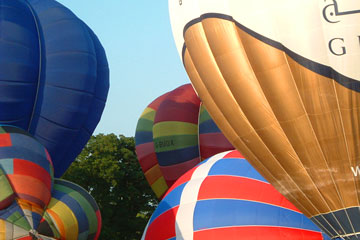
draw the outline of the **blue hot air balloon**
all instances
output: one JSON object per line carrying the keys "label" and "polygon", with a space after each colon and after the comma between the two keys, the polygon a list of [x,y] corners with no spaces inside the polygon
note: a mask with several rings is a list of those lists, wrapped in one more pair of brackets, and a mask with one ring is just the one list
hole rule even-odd
{"label": "blue hot air balloon", "polygon": [[19,127],[27,131],[48,149],[54,164],[55,176],[60,177],[79,153],[90,137],[99,121],[105,105],[109,86],[109,72],[105,52],[98,39],[89,27],[73,14],[70,10],[53,0],[2,0],[0,4],[0,110],[0,123]]}

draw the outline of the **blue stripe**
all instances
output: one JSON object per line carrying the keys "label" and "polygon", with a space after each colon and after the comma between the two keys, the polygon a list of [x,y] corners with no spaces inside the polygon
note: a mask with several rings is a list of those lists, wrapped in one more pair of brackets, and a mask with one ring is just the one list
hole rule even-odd
{"label": "blue stripe", "polygon": [[149,225],[159,216],[165,212],[179,205],[180,203],[181,196],[186,183],[182,184],[177,187],[166,196],[160,203],[154,212],[149,222]]}
{"label": "blue stripe", "polygon": [[208,176],[224,175],[233,176],[239,176],[257,180],[265,182],[267,182],[250,164],[246,159],[234,158],[224,158],[226,159],[221,159],[216,162],[212,167],[209,172]]}
{"label": "blue stripe", "polygon": [[10,216],[16,212],[17,212],[22,216],[24,217],[25,216],[22,210],[15,200],[10,206],[5,209],[1,210],[0,211],[0,219],[8,220],[6,219],[10,217]]}
{"label": "blue stripe", "polygon": [[66,204],[71,210],[74,214],[77,220],[79,228],[79,232],[83,232],[87,230],[89,228],[89,224],[88,219],[82,207],[78,202],[78,201],[71,197],[70,195],[63,192],[59,191],[54,188],[52,192],[52,197]]}
{"label": "blue stripe", "polygon": [[153,141],[153,134],[152,132],[140,131],[135,133],[135,140],[136,146],[140,145],[141,144],[148,143]]}
{"label": "blue stripe", "polygon": [[294,228],[320,232],[320,230],[309,220],[303,214],[282,208],[266,204],[241,200],[225,199],[215,199],[211,200],[198,201],[195,208],[194,217],[194,231],[215,228],[237,226],[272,226]]}
{"label": "blue stripe", "polygon": [[50,164],[46,157],[45,151],[42,147],[43,152],[42,154],[37,152],[32,149],[27,149],[22,146],[12,146],[10,147],[1,147],[0,150],[0,161],[3,159],[10,159],[8,158],[14,159],[14,158],[26,160],[35,163],[39,165],[43,168],[48,172],[50,173]]}
{"label": "blue stripe", "polygon": [[185,162],[193,159],[199,157],[199,148],[196,144],[196,146],[175,150],[164,152],[159,152],[156,153],[158,160],[159,165],[162,166],[169,166]]}
{"label": "blue stripe", "polygon": [[221,132],[219,128],[217,126],[215,122],[211,119],[205,121],[199,125],[199,133],[201,134],[212,133],[216,133]]}

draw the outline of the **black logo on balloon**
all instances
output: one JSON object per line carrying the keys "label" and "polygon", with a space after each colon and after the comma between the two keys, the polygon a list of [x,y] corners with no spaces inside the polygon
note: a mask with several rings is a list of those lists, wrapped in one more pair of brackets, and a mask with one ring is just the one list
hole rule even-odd
{"label": "black logo on balloon", "polygon": [[[322,13],[323,17],[328,23],[335,24],[341,21],[341,20],[340,16],[344,16],[349,15],[356,14],[360,13],[360,9],[354,9],[345,11],[340,11],[339,5],[347,3],[345,2],[347,1],[329,0],[323,0],[326,2],[330,2],[332,3],[327,5],[323,8]],[[336,38],[335,36],[329,40],[328,45],[329,50],[333,55],[338,56],[342,56],[347,54],[348,47],[351,52],[355,49],[350,49],[350,46],[347,46],[351,39],[349,39],[342,37],[337,36]],[[360,36],[353,36],[358,39],[359,44],[360,46]],[[359,4],[359,8],[360,8],[360,2]]]}
{"label": "black logo on balloon", "polygon": [[[347,11],[339,11],[339,6],[337,2],[337,0],[331,0],[333,4],[329,4],[324,7],[323,12],[323,16],[326,21],[330,23],[337,23],[341,21],[336,17],[341,16],[355,14],[360,13],[360,9],[355,9]],[[325,1],[326,3],[326,0]]]}

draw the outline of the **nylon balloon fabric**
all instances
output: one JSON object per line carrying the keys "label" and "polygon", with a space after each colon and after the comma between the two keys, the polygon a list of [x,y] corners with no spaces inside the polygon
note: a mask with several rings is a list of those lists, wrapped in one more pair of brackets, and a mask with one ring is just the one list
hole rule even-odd
{"label": "nylon balloon fabric", "polygon": [[193,240],[230,239],[244,239],[301,240],[330,239],[322,233],[318,228],[267,182],[242,156],[237,150],[220,153],[204,161],[181,177],[170,189],[153,214],[143,235],[143,240],[181,239]]}
{"label": "nylon balloon fabric", "polygon": [[43,213],[51,198],[51,192],[53,181],[53,168],[50,157],[45,148],[34,138],[22,129],[8,126],[0,126],[0,211],[0,239],[15,239],[21,236],[28,236],[30,232],[38,227]]}
{"label": "nylon balloon fabric", "polygon": [[105,105],[109,86],[109,72],[105,52],[98,39],[88,26],[74,15],[70,10],[53,0],[24,0],[12,1],[6,0],[0,2],[0,22],[1,26],[0,47],[1,58],[0,63],[0,123],[19,127],[29,132],[48,149],[53,161],[56,176],[60,177],[79,153],[90,137],[99,121]]}
{"label": "nylon balloon fabric", "polygon": [[147,180],[158,198],[161,198],[175,180],[202,160],[217,153],[234,148],[226,139],[217,127],[200,101],[190,84],[186,84],[157,98],[146,108],[138,121],[135,137],[136,147],[136,152],[141,166]]}
{"label": "nylon balloon fabric", "polygon": [[359,105],[360,55],[358,32],[360,25],[359,2],[343,1],[321,1],[309,0],[293,2],[289,1],[245,1],[241,0],[211,1],[195,1],[169,1],[169,6],[174,36],[185,67],[194,87],[215,121],[224,134],[237,149],[242,152],[256,169],[307,216],[333,238],[356,239],[360,237],[359,171],[360,161],[359,143],[360,133]]}
{"label": "nylon balloon fabric", "polygon": [[60,239],[72,240],[80,239],[95,240],[99,238],[101,227],[101,215],[97,204],[90,194],[86,190],[71,182],[60,179],[55,179],[51,200],[47,208],[43,218],[37,230],[40,235]]}

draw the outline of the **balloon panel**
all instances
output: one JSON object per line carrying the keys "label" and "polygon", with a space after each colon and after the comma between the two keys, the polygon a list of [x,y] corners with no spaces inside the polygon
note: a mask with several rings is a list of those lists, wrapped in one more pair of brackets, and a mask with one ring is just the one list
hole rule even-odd
{"label": "balloon panel", "polygon": [[[179,51],[182,51],[184,64],[196,90],[212,116],[226,136],[267,179],[302,211],[330,235],[335,238],[355,239],[360,231],[359,217],[358,174],[359,157],[358,150],[359,144],[358,117],[360,72],[358,66],[359,53],[357,32],[359,19],[358,6],[336,1],[319,3],[311,0],[294,3],[279,1],[269,3],[265,1],[251,2],[226,0],[209,2],[199,1],[182,5],[169,1],[173,29]],[[258,6],[266,6],[260,11]]]}
{"label": "balloon panel", "polygon": [[2,57],[0,64],[0,104],[2,111],[0,115],[0,123],[17,126],[29,132],[47,148],[51,155],[54,163],[56,176],[61,176],[79,153],[88,140],[100,119],[106,100],[109,85],[108,66],[104,51],[98,39],[90,29],[68,9],[55,1],[51,0],[38,1],[34,0],[27,1],[3,1],[0,5],[2,15],[1,24],[5,33],[1,37],[0,50]]}
{"label": "balloon panel", "polygon": [[244,239],[260,239],[266,235],[266,239],[330,239],[322,234],[318,228],[278,192],[236,151],[217,154],[203,162],[179,178],[161,202],[151,218],[142,239],[173,239],[177,238],[190,239]]}
{"label": "balloon panel", "polygon": [[51,237],[56,237],[62,239],[98,239],[101,228],[101,217],[99,209],[95,201],[88,192],[76,184],[60,179],[55,179],[54,186],[52,194],[52,198],[47,208],[43,219],[38,229],[39,234],[45,235]]}

